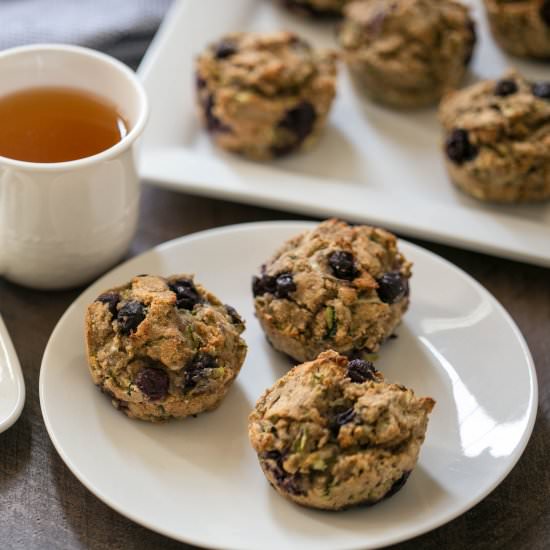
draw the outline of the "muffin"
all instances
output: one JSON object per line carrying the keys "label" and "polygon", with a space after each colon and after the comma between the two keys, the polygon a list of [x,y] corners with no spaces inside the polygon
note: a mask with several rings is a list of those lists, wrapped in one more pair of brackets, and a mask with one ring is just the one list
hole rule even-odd
{"label": "muffin", "polygon": [[253,277],[253,291],[256,315],[268,339],[275,348],[300,362],[314,359],[320,352],[331,349],[353,357],[363,357],[377,351],[381,343],[392,334],[409,305],[409,278],[411,274],[411,265],[398,250],[396,237],[383,229],[362,225],[353,226],[333,218],[287,241],[275,255],[262,267],[260,276]]}
{"label": "muffin", "polygon": [[546,59],[550,58],[550,0],[484,0],[486,11],[493,36],[501,48],[511,54],[519,56]]}
{"label": "muffin", "polygon": [[550,82],[529,83],[516,71],[509,71],[502,79],[479,82],[463,90],[449,94],[442,102],[440,108],[440,119],[445,132],[444,150],[447,169],[451,179],[460,189],[480,200],[512,203],[527,201],[541,201],[550,198]]}
{"label": "muffin", "polygon": [[351,0],[280,0],[290,10],[316,18],[335,18],[341,16],[344,6]]}
{"label": "muffin", "polygon": [[429,415],[435,403],[432,398],[417,398],[413,391],[399,385],[385,383],[371,363],[358,359],[351,360],[332,351],[327,351],[311,362],[297,366],[280,379],[261,396],[249,418],[249,437],[266,478],[280,495],[301,505],[328,510],[338,510],[361,504],[374,504],[394,494],[402,488],[417,462],[421,446],[425,437]]}
{"label": "muffin", "polygon": [[110,397],[114,406],[130,417],[154,422],[174,418],[182,418],[216,408],[223,399],[240,370],[246,356],[246,345],[240,336],[244,329],[244,322],[233,308],[222,303],[189,275],[178,275],[167,278],[156,276],[141,275],[134,278],[128,284],[105,291],[88,307],[85,322],[85,331],[88,363],[93,382]]}
{"label": "muffin", "polygon": [[311,147],[317,140],[325,124],[335,94],[336,82],[336,68],[334,54],[314,50],[307,42],[290,32],[273,32],[269,33],[236,33],[227,35],[211,46],[198,58],[196,66],[197,78],[198,102],[203,124],[216,144],[223,149],[257,160],[264,160],[282,156]]}
{"label": "muffin", "polygon": [[457,87],[463,79],[472,55],[476,39],[475,28],[467,7],[455,0],[359,0],[348,4],[344,10],[345,18],[339,32],[339,41],[344,51],[344,56],[358,83],[373,100],[398,108],[410,108],[426,106],[437,102],[447,90]]}

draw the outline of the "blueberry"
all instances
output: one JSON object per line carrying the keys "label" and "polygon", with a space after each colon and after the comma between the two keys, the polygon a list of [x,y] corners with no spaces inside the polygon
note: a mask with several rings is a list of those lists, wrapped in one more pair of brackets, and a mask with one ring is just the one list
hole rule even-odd
{"label": "blueberry", "polygon": [[152,401],[165,398],[168,392],[169,384],[169,378],[167,373],[160,368],[146,367],[140,370],[134,380],[134,382],[142,393],[143,393]]}
{"label": "blueberry", "polygon": [[214,48],[214,55],[216,59],[225,59],[230,57],[234,55],[237,51],[236,45],[232,42],[228,40],[221,40]]}
{"label": "blueberry", "polygon": [[355,412],[353,408],[350,408],[336,414],[331,418],[330,423],[330,429],[335,438],[338,434],[340,427],[353,421],[355,417]]}
{"label": "blueberry", "polygon": [[281,452],[276,450],[270,450],[272,451],[267,451],[260,456],[265,459],[269,459],[279,461],[282,457]]}
{"label": "blueberry", "polygon": [[200,90],[206,87],[206,80],[201,77],[199,73],[196,73],[196,78],[195,76],[196,82],[196,86],[197,90]]}
{"label": "blueberry", "polygon": [[119,329],[122,334],[128,335],[136,331],[137,328],[146,317],[147,311],[145,305],[137,301],[129,301],[120,308],[117,313],[117,320]]}
{"label": "blueberry", "polygon": [[273,475],[277,486],[283,490],[293,495],[302,495],[306,493],[304,491],[301,487],[301,478],[300,474],[292,474],[286,471],[283,466],[283,455],[278,451],[269,451],[262,454],[262,458],[270,461],[266,463],[266,465]]}
{"label": "blueberry", "polygon": [[400,272],[388,272],[383,275],[377,280],[378,286],[377,292],[380,299],[383,303],[394,304],[408,294],[408,280],[401,276]]}
{"label": "blueberry", "polygon": [[395,481],[383,498],[385,499],[390,497],[396,494],[399,490],[403,488],[409,477],[411,472],[406,470],[399,479]]}
{"label": "blueberry", "polygon": [[263,282],[263,276],[262,278],[255,276],[253,276],[252,281],[252,292],[254,297],[260,296],[264,294],[265,292]]}
{"label": "blueberry", "polygon": [[196,289],[192,280],[186,279],[179,279],[174,282],[169,284],[169,288],[176,294],[176,307],[179,309],[193,310],[194,306],[203,302],[203,300]]}
{"label": "blueberry", "polygon": [[467,65],[469,64],[472,58],[476,42],[477,42],[477,35],[475,23],[471,19],[468,23],[467,27],[470,32],[470,37],[467,43],[467,48],[464,61],[464,64]]}
{"label": "blueberry", "polygon": [[515,94],[518,90],[518,85],[514,80],[510,79],[502,79],[497,82],[494,89],[494,94],[501,97],[504,97]]}
{"label": "blueberry", "polygon": [[262,294],[269,293],[274,294],[276,290],[276,278],[268,275],[263,274],[261,277],[254,276],[252,282],[252,288],[254,297],[264,295]]}
{"label": "blueberry", "polygon": [[353,408],[349,408],[349,409],[335,415],[334,420],[335,423],[339,426],[349,423],[355,418],[355,412]]}
{"label": "blueberry", "polygon": [[292,109],[288,111],[283,118],[279,121],[278,126],[287,130],[295,134],[298,144],[304,141],[307,136],[311,134],[317,117],[316,111],[311,103],[306,101],[303,101]]}
{"label": "blueberry", "polygon": [[282,467],[278,467],[273,470],[276,481],[279,487],[290,494],[297,496],[306,494],[305,492],[301,487],[301,476],[298,474],[291,474],[287,472]]}
{"label": "blueberry", "polygon": [[448,158],[455,163],[460,165],[475,158],[478,153],[478,149],[470,143],[467,131],[460,128],[455,128],[447,138],[445,147]]}
{"label": "blueberry", "polygon": [[217,361],[212,355],[202,352],[198,352],[188,365],[185,370],[183,384],[183,389],[190,389],[195,387],[201,379],[208,375],[207,369],[213,369],[217,368]]}
{"label": "blueberry", "polygon": [[230,132],[231,128],[223,123],[222,123],[220,119],[214,115],[213,111],[215,102],[212,94],[208,94],[204,103],[203,101],[203,108],[206,120],[207,129],[212,132]]}
{"label": "blueberry", "polygon": [[550,26],[550,0],[545,0],[542,5],[540,9],[540,16],[541,18],[547,26]]}
{"label": "blueberry", "polygon": [[284,298],[288,298],[290,293],[296,291],[296,285],[294,281],[291,273],[282,273],[276,277],[276,285],[275,296],[280,299]]}
{"label": "blueberry", "polygon": [[244,324],[243,320],[234,307],[231,306],[225,303],[224,307],[233,324]]}
{"label": "blueberry", "polygon": [[358,273],[357,269],[355,267],[354,256],[349,252],[338,250],[330,254],[328,258],[328,262],[332,270],[334,276],[338,278],[351,281],[357,277]]}
{"label": "blueberry", "polygon": [[271,151],[274,157],[281,157],[290,153],[299,148],[303,141],[310,135],[313,130],[317,117],[316,112],[311,102],[303,101],[294,108],[287,111],[283,118],[279,121],[278,126],[294,134],[295,138],[293,142],[280,145],[275,145],[271,147]]}
{"label": "blueberry", "polygon": [[293,280],[293,277],[291,273],[283,273],[276,276],[272,276],[264,274],[260,277],[253,277],[252,288],[254,297],[268,293],[272,294],[277,298],[288,298],[290,293],[296,291],[296,285]]}
{"label": "blueberry", "polygon": [[117,314],[117,306],[120,301],[120,296],[118,293],[110,292],[102,294],[96,298],[96,301],[109,305],[108,306],[109,311],[114,318]]}
{"label": "blueberry", "polygon": [[347,375],[353,382],[358,383],[375,380],[376,370],[373,364],[369,361],[364,360],[360,359],[354,359],[349,362],[347,368]]}
{"label": "blueberry", "polygon": [[532,91],[533,95],[542,99],[550,99],[550,80],[545,82],[539,82],[532,85]]}

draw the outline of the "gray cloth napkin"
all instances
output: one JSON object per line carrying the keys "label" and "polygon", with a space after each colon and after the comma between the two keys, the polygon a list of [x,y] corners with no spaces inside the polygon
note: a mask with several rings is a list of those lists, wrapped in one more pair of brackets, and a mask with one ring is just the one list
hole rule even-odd
{"label": "gray cloth napkin", "polygon": [[172,0],[0,0],[0,49],[21,45],[42,42],[57,42],[83,45],[109,53],[135,67],[138,63]]}

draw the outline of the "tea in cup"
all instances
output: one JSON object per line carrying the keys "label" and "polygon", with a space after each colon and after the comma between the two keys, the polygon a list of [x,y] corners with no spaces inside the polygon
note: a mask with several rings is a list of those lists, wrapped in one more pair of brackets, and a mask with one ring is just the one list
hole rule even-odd
{"label": "tea in cup", "polygon": [[135,74],[122,63],[104,54],[81,47],[62,45],[33,45],[2,51],[0,57],[0,274],[9,280],[34,288],[51,289],[80,285],[100,274],[122,257],[127,250],[136,229],[140,195],[134,144],[144,128],[148,112],[146,95]]}

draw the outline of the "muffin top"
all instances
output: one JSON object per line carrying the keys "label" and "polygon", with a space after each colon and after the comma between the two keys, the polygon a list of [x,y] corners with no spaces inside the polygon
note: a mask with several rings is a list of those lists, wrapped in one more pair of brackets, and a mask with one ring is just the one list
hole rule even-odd
{"label": "muffin top", "polygon": [[326,75],[334,77],[336,70],[333,54],[316,51],[305,41],[293,33],[285,31],[265,33],[234,33],[226,35],[219,41],[210,45],[197,61],[197,74],[199,79],[211,87],[217,88],[230,86],[244,92],[248,91],[269,97],[285,95],[299,95],[300,90],[318,76]]}
{"label": "muffin top", "polygon": [[[362,59],[390,63],[388,58],[399,59],[399,67],[393,67],[409,73],[422,72],[434,57],[446,58],[456,56],[457,48],[463,51],[463,61],[466,65],[471,57],[476,38],[474,26],[467,7],[455,0],[369,0],[368,2],[359,0],[351,3],[345,8],[344,13],[346,18],[340,33],[340,42],[347,51],[353,52]],[[392,61],[395,66],[397,61]]]}
{"label": "muffin top", "polygon": [[253,291],[255,296],[270,295],[276,299],[291,298],[297,304],[314,312],[332,299],[349,305],[360,297],[369,297],[375,302],[391,304],[408,294],[408,279],[411,273],[411,265],[398,250],[396,237],[384,229],[363,225],[352,225],[336,219],[330,219],[320,224],[314,229],[300,234],[286,242],[270,261],[262,267],[262,275],[253,279]]}
{"label": "muffin top", "polygon": [[316,360],[295,367],[262,395],[249,418],[249,435],[253,446],[260,458],[273,463],[271,467],[281,469],[280,476],[286,476],[286,488],[300,493],[309,475],[325,477],[327,487],[335,486],[349,477],[350,468],[361,467],[361,471],[368,472],[370,463],[390,454],[398,455],[418,452],[418,443],[424,439],[428,416],[435,403],[432,398],[418,398],[411,390],[399,385],[385,383],[381,374],[367,361],[358,359],[350,360],[332,350],[319,355]]}
{"label": "muffin top", "polygon": [[530,83],[516,71],[510,70],[499,80],[488,80],[477,83],[465,89],[451,93],[442,100],[439,114],[441,122],[446,132],[446,153],[450,161],[458,165],[462,165],[472,161],[486,165],[490,164],[498,168],[499,162],[503,163],[508,158],[513,158],[515,163],[522,162],[527,171],[535,158],[542,160],[547,159],[550,151],[550,82]]}

